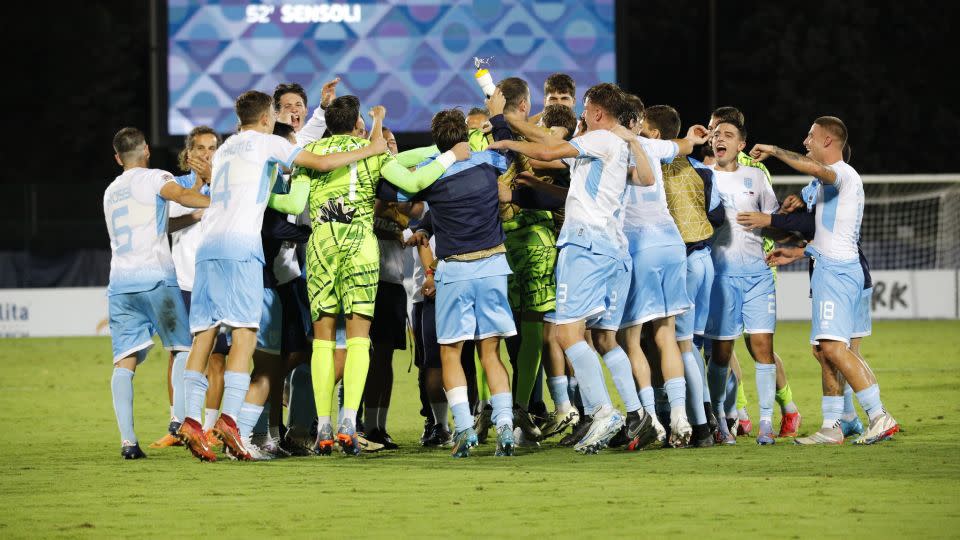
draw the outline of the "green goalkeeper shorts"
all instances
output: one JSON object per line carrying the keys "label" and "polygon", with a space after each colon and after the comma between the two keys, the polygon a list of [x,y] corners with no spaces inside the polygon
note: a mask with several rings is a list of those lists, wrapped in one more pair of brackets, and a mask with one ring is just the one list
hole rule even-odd
{"label": "green goalkeeper shorts", "polygon": [[[513,274],[508,277],[508,296],[513,311],[544,313],[556,309],[556,285],[554,272],[557,255],[557,250],[552,230],[544,227],[544,231],[517,231],[517,233],[508,233],[505,244],[507,251],[506,255]],[[539,238],[546,235],[550,238]]]}
{"label": "green goalkeeper shorts", "polygon": [[319,320],[321,314],[335,315],[339,313],[350,314],[354,313],[373,318],[379,275],[379,247],[375,233],[366,225],[328,222],[315,226],[308,242],[306,252],[307,285],[312,321]]}

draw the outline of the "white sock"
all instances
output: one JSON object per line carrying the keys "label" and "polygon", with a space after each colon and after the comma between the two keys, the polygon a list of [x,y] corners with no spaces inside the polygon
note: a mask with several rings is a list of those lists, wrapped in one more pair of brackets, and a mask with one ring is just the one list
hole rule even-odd
{"label": "white sock", "polygon": [[206,408],[205,412],[203,428],[205,432],[209,430],[215,425],[216,421],[219,416],[219,409]]}
{"label": "white sock", "polygon": [[737,409],[738,415],[739,420],[743,421],[745,420],[749,420],[749,418],[748,413],[745,407],[742,407]]}
{"label": "white sock", "polygon": [[170,407],[170,416],[171,420],[176,420],[176,417],[174,413],[174,407],[172,404]]}
{"label": "white sock", "polygon": [[687,419],[685,404],[684,406],[672,407],[670,412],[671,424],[676,424],[680,418]]}
{"label": "white sock", "polygon": [[356,427],[357,411],[356,409],[343,408],[343,417],[339,420],[342,425],[346,420],[350,420],[355,428]]}
{"label": "white sock", "polygon": [[331,423],[331,417],[329,416],[319,416],[318,419],[318,426],[330,425]]}

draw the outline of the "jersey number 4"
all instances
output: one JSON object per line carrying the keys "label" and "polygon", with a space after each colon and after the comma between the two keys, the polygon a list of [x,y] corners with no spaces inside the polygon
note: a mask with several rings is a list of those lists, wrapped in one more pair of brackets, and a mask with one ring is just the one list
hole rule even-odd
{"label": "jersey number 4", "polygon": [[230,199],[229,180],[228,174],[230,162],[226,162],[214,178],[211,185],[211,205],[220,205],[226,209]]}

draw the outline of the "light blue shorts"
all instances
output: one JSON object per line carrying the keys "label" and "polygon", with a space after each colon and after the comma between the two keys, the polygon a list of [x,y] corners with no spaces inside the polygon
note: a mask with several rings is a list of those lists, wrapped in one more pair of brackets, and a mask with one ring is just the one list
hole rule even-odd
{"label": "light blue shorts", "polygon": [[191,336],[187,326],[188,316],[179,287],[158,283],[156,287],[148,291],[110,295],[108,299],[109,325],[111,335],[113,358],[114,364],[124,358],[136,354],[138,364],[144,361],[153,343],[152,338],[154,334],[158,334],[165,349],[172,351],[189,351],[191,347]]}
{"label": "light blue shorts", "polygon": [[863,289],[857,308],[857,316],[851,338],[860,338],[868,336],[872,334],[872,317],[871,313],[873,288]]}
{"label": "light blue shorts", "polygon": [[280,299],[275,290],[270,288],[263,288],[263,304],[259,326],[257,333],[257,350],[272,354],[280,355],[281,351],[283,324],[283,311]]}
{"label": "light blue shorts", "polygon": [[848,345],[857,325],[860,305],[864,294],[863,287],[863,273],[859,261],[848,263],[831,263],[822,258],[817,258],[811,278],[812,300],[812,314],[811,343],[816,345],[821,339],[841,341]]}
{"label": "light blue shorts", "polygon": [[737,339],[745,332],[751,334],[774,334],[776,323],[776,304],[775,283],[772,273],[768,272],[758,276],[731,276],[721,275],[715,276],[712,291],[708,318],[704,334],[705,337],[718,340],[730,340]]}
{"label": "light blue shorts", "polygon": [[336,344],[335,348],[344,350],[347,348],[346,319],[342,312],[337,314],[335,325],[335,340]]}
{"label": "light blue shorts", "polygon": [[645,322],[677,315],[689,310],[692,306],[686,290],[686,256],[683,244],[672,246],[655,246],[647,247],[632,255],[632,275],[626,300],[623,304],[624,312],[621,319],[620,328],[625,328],[645,323]]}
{"label": "light blue shorts", "polygon": [[623,312],[620,305],[626,298],[629,287],[631,262],[606,255],[595,253],[589,249],[577,245],[569,244],[561,247],[556,266],[557,298],[555,312],[545,314],[545,320],[558,324],[567,324],[583,320],[592,328],[615,330],[619,328]]}
{"label": "light blue shorts", "polygon": [[708,247],[692,252],[687,258],[686,279],[686,292],[692,303],[692,308],[676,316],[676,333],[678,341],[692,340],[694,335],[703,335],[708,317],[714,277],[714,270],[710,248]]}
{"label": "light blue shorts", "polygon": [[218,326],[224,331],[236,328],[259,328],[263,305],[263,267],[258,261],[214,260],[197,261],[194,287],[191,300],[190,331],[196,333]]}
{"label": "light blue shorts", "polygon": [[515,335],[516,330],[507,292],[507,274],[450,282],[436,281],[436,327],[438,344],[452,344],[469,340],[479,340],[496,336],[504,337]]}

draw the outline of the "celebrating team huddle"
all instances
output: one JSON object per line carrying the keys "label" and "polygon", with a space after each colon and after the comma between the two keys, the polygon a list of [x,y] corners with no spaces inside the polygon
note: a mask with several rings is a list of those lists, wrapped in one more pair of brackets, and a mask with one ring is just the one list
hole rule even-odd
{"label": "celebrating team huddle", "polygon": [[[891,438],[900,428],[881,402],[877,379],[859,352],[860,340],[870,334],[870,274],[858,240],[865,200],[862,179],[844,159],[849,134],[842,120],[828,115],[813,120],[802,155],[762,143],[747,149],[744,116],[732,106],[715,110],[707,126],[692,125],[682,138],[679,112],[667,105],[648,106],[610,82],[586,90],[580,116],[575,113],[576,86],[570,76],[554,73],[544,83],[545,109],[533,116],[528,82],[513,76],[486,90],[485,108],[439,110],[429,125],[434,146],[399,152],[383,106],[369,107],[369,130],[356,96],[336,96],[337,78],[323,86],[321,102],[307,118],[308,96],[298,84],[278,85],[273,96],[251,90],[236,98],[239,131],[222,142],[212,129],[200,125],[188,135],[180,164],[184,177],[149,168],[150,150],[141,131],[124,127],[112,142],[122,172],[103,194],[112,255],[108,296],[114,367],[111,385],[124,459],[145,458],[133,426],[133,377],[157,335],[170,354],[170,426],[154,447],[182,445],[202,461],[216,461],[218,447],[233,460],[261,460],[296,455],[358,454],[398,448],[386,429],[393,380],[392,357],[412,335],[424,424],[422,446],[448,449],[454,457],[467,457],[495,431],[495,456],[508,456],[553,437],[580,453],[593,454],[606,448],[703,447],[732,443],[754,431],[734,342],[742,336],[755,363],[759,419],[754,440],[764,446],[788,437],[798,444],[871,444]],[[776,266],[811,258],[812,353],[823,369],[822,427],[808,437],[799,437],[801,418],[775,345]],[[762,161],[772,156],[812,179],[801,192],[778,202]],[[615,408],[600,361],[608,370],[624,410]],[[865,427],[854,410],[853,395],[870,418]],[[544,378],[555,410],[547,411],[542,390]],[[512,370],[501,361],[501,342],[505,342]],[[780,407],[780,429],[774,429],[774,403]]]}

